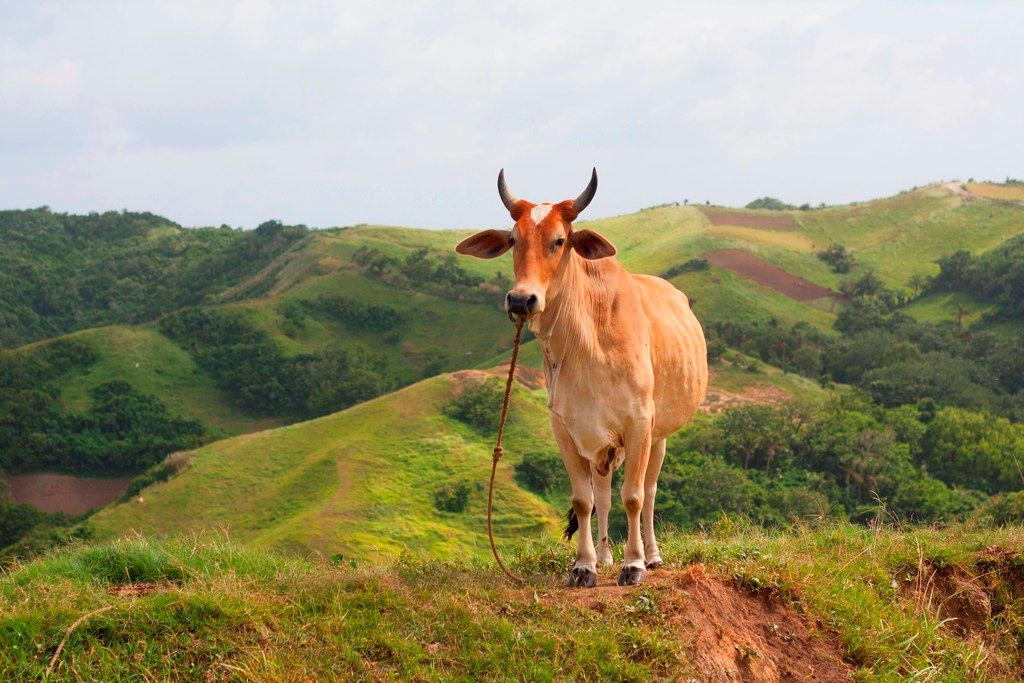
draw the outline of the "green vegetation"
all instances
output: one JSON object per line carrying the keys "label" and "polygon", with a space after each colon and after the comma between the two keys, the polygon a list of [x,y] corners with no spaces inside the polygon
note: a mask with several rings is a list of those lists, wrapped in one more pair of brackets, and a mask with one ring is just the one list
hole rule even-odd
{"label": "green vegetation", "polygon": [[788,204],[776,198],[766,196],[752,201],[745,206],[746,209],[755,210],[765,209],[777,211],[792,210],[798,207]]}
{"label": "green vegetation", "polygon": [[826,248],[816,253],[818,259],[828,264],[832,272],[842,274],[849,273],[855,262],[854,255],[841,244],[837,243],[833,243]]}
{"label": "green vegetation", "polygon": [[[644,588],[568,591],[552,579],[569,561],[568,545],[523,547],[512,559],[513,569],[532,577],[525,587],[510,586],[493,568],[453,558],[440,562],[408,555],[386,568],[297,559],[207,538],[155,542],[141,539],[70,548],[0,576],[0,676],[6,679],[43,679],[62,639],[66,638],[49,680],[77,680],[85,670],[97,678],[214,679],[453,678],[531,680],[612,678],[634,680],[699,678],[711,674],[715,662],[754,667],[770,665],[795,652],[814,651],[824,657],[815,673],[842,676],[849,665],[859,680],[991,680],[1011,678],[1021,665],[1020,556],[1004,549],[1024,546],[1020,528],[981,533],[965,530],[899,532],[838,525],[778,535],[726,527],[697,536],[664,534],[660,542],[669,566],[653,574]],[[672,568],[703,562],[705,571]]]}
{"label": "green vegetation", "polygon": [[[161,332],[186,347],[199,365],[217,381],[219,387],[243,408],[257,414],[311,417],[323,415],[378,396],[396,387],[394,372],[389,368],[387,358],[362,349],[355,350],[337,349],[287,357],[277,343],[262,329],[249,321],[243,311],[208,309],[191,309],[163,318],[160,323]],[[342,308],[350,318],[360,315],[357,306]]]}
{"label": "green vegetation", "polygon": [[975,257],[966,251],[959,251],[938,259],[940,271],[925,287],[931,292],[959,291],[967,293],[983,300],[991,301],[996,307],[995,317],[1018,319],[1024,318],[1024,235],[1018,235],[979,257]]}
{"label": "green vegetation", "polygon": [[0,211],[0,347],[10,347],[99,324],[146,322],[174,309],[211,300],[230,286],[254,274],[306,236],[307,229],[268,222],[251,231],[233,230],[227,227],[183,230],[169,220],[147,213],[111,212],[81,216],[52,213],[46,207],[27,211]]}
{"label": "green vegetation", "polygon": [[[454,397],[457,381],[449,376],[439,376],[325,417],[269,431],[235,437],[204,446],[192,454],[189,466],[175,476],[146,488],[143,501],[131,500],[108,508],[90,517],[85,526],[96,539],[118,538],[130,529],[152,536],[230,527],[232,539],[258,545],[358,559],[393,558],[408,549],[438,557],[468,556],[483,557],[488,551],[486,530],[480,523],[487,495],[475,485],[488,479],[493,437],[444,414]],[[560,515],[552,504],[516,484],[511,474],[524,451],[556,451],[547,425],[547,409],[542,392],[531,392],[520,386],[514,393],[514,409],[506,429],[509,450],[498,473],[494,526],[500,544],[517,538],[555,535]],[[435,504],[435,492],[444,487],[456,488],[468,481],[472,486],[463,512],[439,511]]]}
{"label": "green vegetation", "polygon": [[140,393],[124,381],[113,380],[97,386],[91,392],[91,406],[83,412],[75,413],[64,410],[55,384],[66,374],[93,362],[94,357],[87,346],[72,339],[64,340],[19,353],[0,354],[0,468],[10,472],[45,470],[91,473],[116,473],[137,472],[159,461],[171,451],[193,448],[206,436],[200,422],[173,417],[155,396]]}
{"label": "green vegetation", "polygon": [[1024,360],[1019,352],[1022,337],[983,331],[974,331],[953,323],[920,323],[900,312],[901,294],[885,287],[875,273],[868,271],[855,280],[843,284],[845,298],[834,324],[840,336],[823,333],[802,322],[788,327],[773,319],[766,326],[759,323],[713,323],[708,326],[709,337],[751,354],[769,363],[813,378],[857,385],[870,393],[877,402],[891,407],[928,400],[944,405],[996,412],[1019,421],[1024,415]]}

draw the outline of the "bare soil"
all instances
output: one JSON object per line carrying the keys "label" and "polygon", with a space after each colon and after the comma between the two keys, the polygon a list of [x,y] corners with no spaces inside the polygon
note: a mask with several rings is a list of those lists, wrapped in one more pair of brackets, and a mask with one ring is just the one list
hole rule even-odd
{"label": "bare soil", "polygon": [[702,254],[712,265],[729,270],[741,276],[768,287],[796,301],[806,302],[825,297],[834,297],[836,293],[829,289],[810,282],[769,263],[746,251],[738,249],[720,249]]}
{"label": "bare soil", "polygon": [[735,211],[723,209],[705,207],[700,209],[714,226],[733,226],[757,228],[772,230],[796,230],[799,226],[791,215],[782,212],[777,215],[768,215]]}
{"label": "bare soil", "polygon": [[[697,679],[683,674],[679,679],[718,682],[752,681],[850,681],[854,668],[843,659],[841,646],[835,634],[830,633],[818,622],[798,613],[790,602],[767,591],[754,593],[707,574],[700,564],[683,570],[658,570],[648,574],[645,590],[652,590],[656,597],[656,607],[686,645],[688,664],[696,670]],[[597,588],[572,590],[565,594],[578,606],[604,613],[613,603],[636,598],[636,591],[625,591],[610,580],[599,582]]]}
{"label": "bare soil", "polygon": [[129,483],[130,477],[79,477],[68,475],[45,473],[32,473],[8,476],[7,481],[12,496],[15,502],[28,504],[43,512],[52,513],[57,512],[78,515],[103,507],[116,499]]}

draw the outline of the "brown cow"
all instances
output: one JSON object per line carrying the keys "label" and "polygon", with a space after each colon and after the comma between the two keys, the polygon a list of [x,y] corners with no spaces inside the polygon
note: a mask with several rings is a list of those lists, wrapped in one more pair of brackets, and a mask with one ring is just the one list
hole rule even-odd
{"label": "brown cow", "polygon": [[[569,575],[569,585],[595,586],[597,563],[612,564],[608,533],[612,470],[625,463],[621,497],[628,518],[628,537],[618,584],[641,584],[647,571],[663,564],[653,529],[655,495],[668,437],[691,419],[704,397],[709,379],[704,334],[684,295],[662,278],[629,273],[615,258],[616,248],[594,230],[574,230],[572,223],[591,201],[597,189],[596,168],[587,188],[578,198],[557,203],[534,204],[510,194],[501,171],[498,178],[499,194],[515,223],[511,230],[487,230],[466,238],[456,248],[457,253],[491,259],[512,248],[516,283],[504,302],[510,314],[526,316],[542,347],[553,431],[573,488],[568,536],[578,523],[580,531],[576,564]],[[589,519],[596,508],[600,544],[595,551]]]}

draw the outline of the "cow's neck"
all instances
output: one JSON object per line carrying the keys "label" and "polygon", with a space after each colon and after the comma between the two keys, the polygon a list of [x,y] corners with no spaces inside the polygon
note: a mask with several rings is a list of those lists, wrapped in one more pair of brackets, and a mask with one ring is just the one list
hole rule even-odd
{"label": "cow's neck", "polygon": [[600,326],[607,321],[619,280],[617,276],[621,267],[613,257],[596,261],[590,261],[572,253],[559,280],[557,288],[548,299],[544,311],[535,318],[531,325],[531,330],[545,347],[545,355],[559,364],[570,355],[583,363],[602,353],[599,336]]}

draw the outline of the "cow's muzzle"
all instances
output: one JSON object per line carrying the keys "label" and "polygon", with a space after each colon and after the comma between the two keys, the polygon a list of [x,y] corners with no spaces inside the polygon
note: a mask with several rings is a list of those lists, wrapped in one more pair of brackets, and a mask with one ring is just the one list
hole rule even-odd
{"label": "cow's muzzle", "polygon": [[538,302],[538,296],[531,294],[520,294],[509,292],[506,296],[505,308],[511,314],[525,316],[532,314],[536,309]]}

